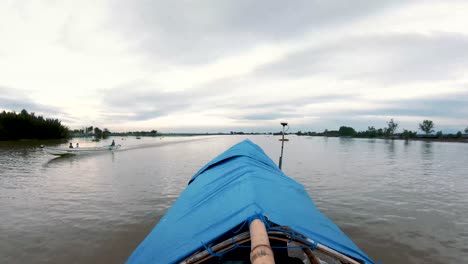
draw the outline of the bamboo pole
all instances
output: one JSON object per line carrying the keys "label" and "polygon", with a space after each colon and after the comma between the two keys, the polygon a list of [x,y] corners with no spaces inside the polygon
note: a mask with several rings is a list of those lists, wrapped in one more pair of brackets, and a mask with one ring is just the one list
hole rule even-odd
{"label": "bamboo pole", "polygon": [[260,219],[256,219],[251,222],[250,227],[251,248],[250,259],[252,264],[275,264],[273,252],[271,248],[267,232],[264,224]]}

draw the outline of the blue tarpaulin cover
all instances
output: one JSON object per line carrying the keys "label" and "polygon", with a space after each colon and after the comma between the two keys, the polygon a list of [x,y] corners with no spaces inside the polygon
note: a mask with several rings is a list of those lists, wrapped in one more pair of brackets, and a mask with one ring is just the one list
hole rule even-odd
{"label": "blue tarpaulin cover", "polygon": [[208,163],[192,177],[188,186],[156,226],[129,257],[126,263],[174,263],[182,260],[232,229],[241,224],[254,215],[261,214],[267,216],[270,221],[278,225],[287,226],[303,235],[344,254],[368,263],[375,263],[353,243],[337,226],[317,209],[302,185],[285,175],[263,151],[260,147],[249,140],[245,140],[232,147]]}

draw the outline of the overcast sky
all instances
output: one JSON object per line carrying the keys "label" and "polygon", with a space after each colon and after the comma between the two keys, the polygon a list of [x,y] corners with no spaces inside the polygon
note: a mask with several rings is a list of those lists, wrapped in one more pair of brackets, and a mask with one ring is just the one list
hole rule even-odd
{"label": "overcast sky", "polygon": [[19,110],[23,109],[63,120],[64,124],[74,128],[92,125],[121,131],[141,129],[155,129],[165,132],[263,131],[280,130],[279,122],[286,119],[294,130],[321,131],[347,125],[363,130],[370,126],[382,127],[393,117],[403,128],[415,130],[423,119],[433,119],[437,130],[463,130],[468,124],[468,1],[424,1],[322,0],[286,1],[282,0],[136,1],[0,1],[0,110]]}

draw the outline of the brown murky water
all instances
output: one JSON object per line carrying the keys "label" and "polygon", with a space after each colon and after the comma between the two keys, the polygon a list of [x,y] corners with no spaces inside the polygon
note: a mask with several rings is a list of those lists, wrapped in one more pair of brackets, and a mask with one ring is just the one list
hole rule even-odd
{"label": "brown murky water", "polygon": [[[0,263],[122,263],[176,199],[192,175],[207,162],[229,147],[245,138],[241,136],[170,138],[115,139],[127,149],[119,152],[85,156],[56,158],[46,154],[39,148],[40,142],[0,142]],[[292,137],[286,145],[283,169],[290,176],[304,184],[318,207],[347,233],[355,243],[376,261],[387,263],[465,263],[468,258],[468,144],[311,137]],[[260,145],[275,162],[279,159],[280,143],[276,137],[250,136],[251,140]],[[80,140],[82,146],[97,144]]]}

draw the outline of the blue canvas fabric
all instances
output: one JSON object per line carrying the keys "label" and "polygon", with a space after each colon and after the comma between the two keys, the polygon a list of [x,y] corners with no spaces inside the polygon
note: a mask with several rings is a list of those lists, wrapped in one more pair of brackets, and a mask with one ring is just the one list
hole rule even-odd
{"label": "blue canvas fabric", "polygon": [[353,243],[337,226],[317,209],[302,185],[285,175],[269,157],[265,154],[261,148],[249,140],[245,140],[232,147],[206,165],[192,177],[188,186],[156,226],[130,256],[126,263],[175,263],[182,260],[253,216],[259,214],[267,216],[272,223],[289,227],[303,235],[342,253],[368,263],[375,263]]}

